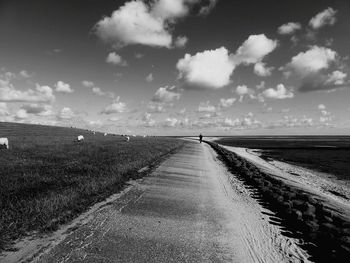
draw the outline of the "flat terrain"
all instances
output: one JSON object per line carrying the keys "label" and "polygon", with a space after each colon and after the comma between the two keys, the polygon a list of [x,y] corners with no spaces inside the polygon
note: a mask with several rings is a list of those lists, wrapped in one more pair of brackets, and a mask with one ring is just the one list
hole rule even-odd
{"label": "flat terrain", "polygon": [[[202,262],[302,262],[306,262],[307,254],[296,245],[295,240],[281,236],[279,227],[269,222],[271,212],[264,209],[251,197],[249,191],[229,173],[217,158],[215,153],[208,145],[195,142],[187,142],[184,147],[161,164],[153,173],[146,177],[133,182],[131,187],[118,198],[95,211],[82,223],[75,226],[63,236],[58,236],[51,239],[53,245],[46,248],[37,262]],[[22,257],[13,255],[7,258],[8,262],[15,261]]]}
{"label": "flat terrain", "polygon": [[223,145],[237,147],[241,147],[253,149],[260,149],[263,158],[268,160],[272,159],[297,165],[321,172],[331,174],[342,180],[350,180],[350,136],[238,136],[236,137],[223,137],[216,141]]}
{"label": "flat terrain", "polygon": [[[32,232],[42,232],[55,230],[58,226],[71,220],[95,203],[103,200],[107,197],[121,190],[127,180],[144,176],[137,171],[146,166],[153,165],[171,152],[183,145],[184,141],[170,138],[131,136],[128,143],[124,137],[117,135],[107,135],[79,129],[47,126],[7,123],[0,123],[0,137],[8,137],[10,150],[0,149],[0,250],[11,248],[11,242]],[[83,135],[85,139],[82,143],[76,141],[78,135]]]}

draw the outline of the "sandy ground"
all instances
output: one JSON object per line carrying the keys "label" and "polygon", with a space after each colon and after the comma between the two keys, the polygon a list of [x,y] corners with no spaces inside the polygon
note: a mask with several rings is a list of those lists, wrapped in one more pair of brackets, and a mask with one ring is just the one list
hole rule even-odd
{"label": "sandy ground", "polygon": [[[251,197],[251,193],[218,161],[214,152],[206,143],[189,142],[182,150],[173,155],[158,167],[150,176],[134,182],[122,193],[112,197],[102,205],[100,204],[68,226],[47,237],[31,240],[20,250],[0,258],[1,262],[82,262],[246,262],[307,262],[308,255],[298,245],[296,240],[283,236],[278,225],[272,223],[273,213],[263,208]],[[31,253],[27,252],[30,247]]]}
{"label": "sandy ground", "polygon": [[326,205],[350,221],[350,188],[348,184],[339,180],[334,176],[328,174],[315,171],[298,166],[275,160],[266,161],[260,157],[259,150],[256,150],[239,147],[221,146],[231,151],[252,162],[263,171],[279,178],[290,184],[294,185],[308,192],[318,199],[322,200]]}

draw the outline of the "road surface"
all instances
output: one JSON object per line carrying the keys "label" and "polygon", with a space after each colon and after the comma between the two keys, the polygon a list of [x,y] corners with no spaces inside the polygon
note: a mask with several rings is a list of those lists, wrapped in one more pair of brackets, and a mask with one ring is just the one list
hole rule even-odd
{"label": "road surface", "polygon": [[36,262],[159,262],[299,262],[306,259],[307,255],[293,240],[284,238],[280,233],[279,227],[270,223],[269,211],[265,211],[251,198],[247,189],[229,173],[216,157],[214,151],[206,144],[196,142],[187,142],[185,147],[162,163],[157,169],[148,176],[133,183],[130,189],[118,198],[93,212],[85,223],[78,226],[56,244],[36,258]]}

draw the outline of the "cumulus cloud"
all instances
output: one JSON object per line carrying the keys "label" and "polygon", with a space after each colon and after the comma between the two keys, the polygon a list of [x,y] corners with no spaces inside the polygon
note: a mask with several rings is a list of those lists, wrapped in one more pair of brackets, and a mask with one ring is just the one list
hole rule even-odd
{"label": "cumulus cloud", "polygon": [[266,64],[267,63],[259,62],[254,65],[254,73],[259,76],[264,77],[271,76],[272,72],[274,68],[275,67],[267,67]]}
{"label": "cumulus cloud", "polygon": [[172,37],[170,33],[166,28],[166,24],[165,20],[154,16],[151,12],[150,7],[142,1],[138,0],[139,1],[133,1],[127,2],[117,10],[113,12],[110,17],[105,17],[96,24],[96,33],[103,41],[111,42],[115,45],[122,46],[133,44],[139,44],[162,47],[171,47]]}
{"label": "cumulus cloud", "polygon": [[179,78],[184,80],[192,86],[199,88],[219,89],[230,84],[230,78],[235,68],[241,64],[247,65],[252,64],[257,64],[254,71],[258,74],[266,76],[270,74],[273,68],[269,68],[261,61],[277,47],[277,41],[269,39],[263,34],[258,35],[251,35],[237,50],[234,54],[229,54],[229,51],[224,47],[213,50],[206,50],[202,52],[199,52],[194,55],[186,54],[183,58],[178,61],[176,66],[179,72]]}
{"label": "cumulus cloud", "polygon": [[26,110],[22,109],[19,109],[16,114],[15,117],[16,119],[20,119],[21,120],[26,119],[28,118],[28,114],[27,114]]}
{"label": "cumulus cloud", "polygon": [[217,49],[200,52],[192,56],[190,54],[186,54],[185,57],[179,60],[176,66],[179,71],[179,77],[185,79],[187,83],[200,87],[210,88],[217,89],[224,87],[230,83],[230,77],[235,67],[235,66],[230,59],[228,51],[225,47],[222,47]]}
{"label": "cumulus cloud", "polygon": [[305,77],[306,75],[316,73],[323,69],[329,68],[330,64],[336,60],[337,56],[336,52],[328,48],[316,46],[312,46],[310,49],[305,52],[301,52],[292,58],[291,61],[287,64],[286,68],[290,68],[300,75]]}
{"label": "cumulus cloud", "polygon": [[113,65],[124,66],[124,67],[128,65],[127,63],[121,56],[114,52],[110,52],[107,57],[106,60],[106,62]]}
{"label": "cumulus cloud", "polygon": [[179,122],[180,121],[176,118],[169,118],[171,117],[167,118],[166,117],[165,124],[164,126],[171,127],[175,127]]}
{"label": "cumulus cloud", "polygon": [[336,17],[337,11],[330,7],[328,7],[328,8],[311,18],[310,22],[309,20],[309,25],[314,29],[318,29],[327,25],[334,25],[336,21]]}
{"label": "cumulus cloud", "polygon": [[347,77],[347,73],[342,72],[342,71],[337,70],[335,71],[334,71],[330,74],[328,74],[328,77],[326,81],[327,84],[342,85],[345,83],[345,78]]}
{"label": "cumulus cloud", "polygon": [[56,87],[55,91],[57,92],[66,93],[72,93],[74,91],[70,86],[68,83],[64,83],[63,81],[58,81],[55,86]]}
{"label": "cumulus cloud", "polygon": [[256,87],[258,90],[266,88],[265,87],[265,81],[261,81],[257,86],[256,84]]}
{"label": "cumulus cloud", "polygon": [[154,126],[156,122],[154,121],[156,120],[152,119],[152,115],[150,113],[146,112],[142,117],[142,122],[143,126],[150,127]]}
{"label": "cumulus cloud", "polygon": [[148,82],[152,82],[154,78],[153,79],[153,75],[151,72],[148,76],[147,74],[146,81]]}
{"label": "cumulus cloud", "polygon": [[180,36],[176,38],[175,43],[174,42],[175,47],[181,48],[185,47],[188,42],[188,38],[185,36]]}
{"label": "cumulus cloud", "polygon": [[75,115],[73,111],[68,107],[65,107],[61,109],[57,116],[58,119],[65,120],[72,119]]}
{"label": "cumulus cloud", "polygon": [[112,102],[113,103],[109,105],[100,113],[103,114],[109,114],[118,113],[122,113],[126,111],[126,105],[125,103],[120,101],[120,97],[119,96]]}
{"label": "cumulus cloud", "polygon": [[170,87],[166,86],[164,87],[160,87],[156,92],[151,100],[154,102],[164,103],[168,103],[179,99],[181,95],[181,94],[171,91],[175,88],[174,86]]}
{"label": "cumulus cloud", "polygon": [[35,89],[21,90],[16,89],[11,83],[10,80],[4,80],[0,79],[0,101],[7,102],[53,102],[55,99],[52,88],[48,86],[41,86],[37,83]]}
{"label": "cumulus cloud", "polygon": [[29,78],[32,76],[25,70],[21,70],[19,74],[22,78]]}
{"label": "cumulus cloud", "polygon": [[115,96],[113,92],[104,92],[101,88],[96,86],[94,82],[85,80],[81,82],[84,87],[91,88],[92,92],[97,95],[100,96],[107,96],[113,98]]}
{"label": "cumulus cloud", "polygon": [[238,48],[236,52],[232,57],[233,61],[237,64],[254,64],[261,61],[264,57],[273,51],[277,46],[277,40],[272,40],[268,38],[263,34],[258,35],[250,35],[246,41]]}
{"label": "cumulus cloud", "polygon": [[210,104],[210,101],[205,101],[207,102],[201,102],[198,107],[198,110],[196,111],[200,112],[215,113],[217,110],[215,106]]}
{"label": "cumulus cloud", "polygon": [[219,103],[219,107],[223,108],[227,108],[233,106],[234,102],[236,101],[236,98],[230,98],[224,99],[226,98],[221,98]]}
{"label": "cumulus cloud", "polygon": [[240,102],[242,102],[245,95],[247,95],[252,99],[256,99],[256,96],[254,95],[254,91],[250,89],[245,85],[238,85],[235,90],[234,92],[238,95],[240,96],[239,101]]}
{"label": "cumulus cloud", "polygon": [[[126,3],[118,9],[114,11],[111,16],[102,18],[95,26],[95,30],[98,37],[107,42],[111,42],[115,46],[120,47],[128,45],[139,44],[158,47],[172,48],[177,42],[173,43],[172,30],[178,19],[187,16],[194,5],[202,6],[205,1],[199,0],[180,0],[176,1],[170,0],[158,0],[147,2],[139,0],[133,0]],[[202,13],[210,11],[215,4],[211,0],[210,3],[204,6]]]}
{"label": "cumulus cloud", "polygon": [[319,110],[325,110],[326,108],[327,107],[323,104],[319,104],[318,107]]}
{"label": "cumulus cloud", "polygon": [[301,24],[299,23],[294,22],[290,22],[285,24],[284,24],[279,27],[278,29],[278,33],[282,35],[290,35],[294,33],[296,31],[301,29]]}
{"label": "cumulus cloud", "polygon": [[267,98],[276,99],[282,99],[293,98],[294,96],[293,92],[292,91],[288,91],[283,84],[278,84],[276,88],[277,89],[270,88],[263,91],[263,95]]}
{"label": "cumulus cloud", "polygon": [[82,85],[85,87],[91,88],[94,87],[94,83],[91,81],[84,80],[83,82],[82,80]]}
{"label": "cumulus cloud", "polygon": [[147,110],[152,113],[164,113],[166,110],[164,104],[160,103],[158,103],[150,102],[147,107]]}
{"label": "cumulus cloud", "polygon": [[245,85],[240,85],[236,87],[236,93],[240,96],[244,96],[242,95],[248,94],[248,87]]}

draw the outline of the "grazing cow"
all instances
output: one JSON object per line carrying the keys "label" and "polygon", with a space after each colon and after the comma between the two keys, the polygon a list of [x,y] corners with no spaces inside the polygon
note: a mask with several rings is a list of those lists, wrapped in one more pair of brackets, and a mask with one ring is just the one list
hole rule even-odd
{"label": "grazing cow", "polygon": [[104,133],[104,136],[107,136],[108,134],[109,133]]}
{"label": "grazing cow", "polygon": [[8,138],[2,137],[4,138],[0,138],[0,149],[4,148],[5,149],[9,149],[9,143]]}
{"label": "grazing cow", "polygon": [[79,135],[77,138],[77,141],[80,142],[84,141],[84,136],[83,135]]}
{"label": "grazing cow", "polygon": [[126,136],[126,141],[129,142],[130,141],[130,137],[128,136]]}

